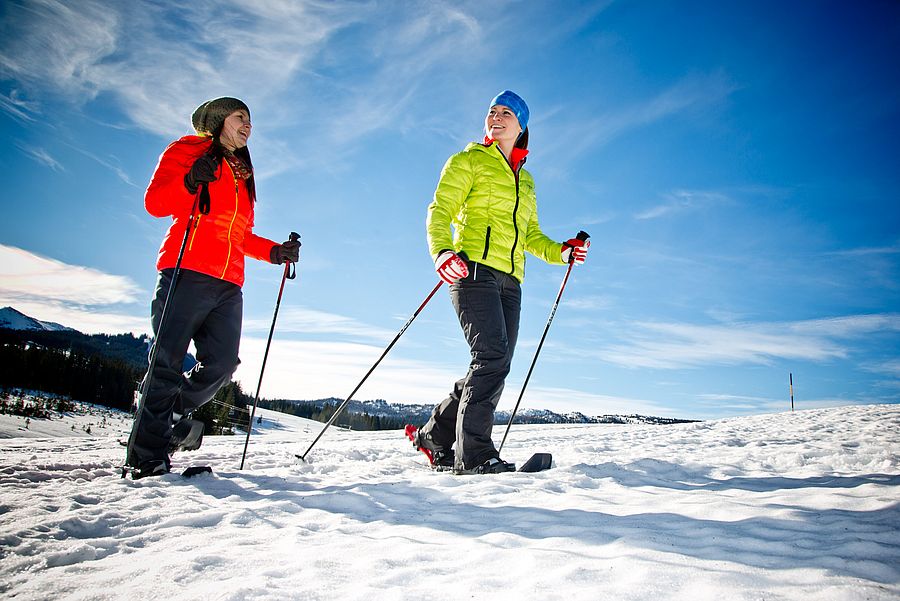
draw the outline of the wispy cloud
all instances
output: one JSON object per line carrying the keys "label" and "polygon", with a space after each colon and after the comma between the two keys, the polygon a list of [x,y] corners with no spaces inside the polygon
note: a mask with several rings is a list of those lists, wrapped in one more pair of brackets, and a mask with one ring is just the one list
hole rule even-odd
{"label": "wispy cloud", "polygon": [[127,173],[120,165],[116,164],[117,160],[113,158],[107,159],[102,158],[82,148],[72,146],[75,150],[93,160],[111,171],[121,180],[128,185],[140,189],[142,187],[133,182]]}
{"label": "wispy cloud", "polygon": [[[236,95],[247,101],[260,127],[255,136],[262,153],[263,177],[302,165],[336,167],[332,162],[356,147],[359,137],[374,130],[403,125],[403,113],[434,69],[454,67],[462,55],[469,56],[488,39],[478,20],[465,10],[441,3],[423,3],[414,11],[392,3],[302,0],[278,0],[260,3],[201,1],[186,3],[160,3],[145,1],[114,3],[84,0],[76,7],[54,0],[44,0],[38,4],[13,4],[9,9],[10,35],[0,42],[0,74],[41,97],[48,94],[78,107],[104,93],[120,106],[126,118],[144,130],[169,138],[188,133],[190,112],[209,96]],[[277,137],[296,125],[304,129],[300,144],[278,144]],[[21,118],[29,118],[29,106],[9,97],[1,105]],[[359,24],[365,25],[336,40],[336,34]],[[291,102],[283,102],[286,89],[291,88]],[[324,139],[331,140],[327,148],[315,142]],[[303,152],[315,144],[317,152]]]}
{"label": "wispy cloud", "polygon": [[131,119],[145,130],[168,136],[184,133],[187,125],[185,117],[203,99],[197,96],[198,87],[212,95],[243,91],[261,101],[281,92],[285,83],[291,79],[334,31],[364,16],[365,6],[356,5],[355,12],[347,2],[308,2],[224,3],[207,0],[185,3],[132,2],[119,4],[85,0],[76,6],[53,0],[44,0],[40,3],[14,4],[8,8],[10,31],[0,46],[0,73],[30,88],[65,96],[73,102],[84,102],[107,92],[119,101]]}
{"label": "wispy cloud", "polygon": [[[713,106],[721,102],[738,88],[723,74],[718,72],[704,75],[690,75],[652,97],[633,103],[621,108],[601,112],[595,117],[569,126],[562,117],[567,112],[560,108],[552,109],[547,113],[554,120],[564,120],[553,128],[560,133],[555,138],[566,142],[547,154],[552,155],[559,151],[568,156],[604,146],[616,138],[628,132],[692,110]],[[583,135],[585,131],[592,132],[589,136]]]}
{"label": "wispy cloud", "polygon": [[[791,408],[787,387],[785,389],[785,396],[781,398],[772,398],[751,396],[716,394],[701,394],[691,399],[691,407],[696,415],[704,419],[711,417],[788,412]],[[824,398],[814,399],[797,397],[794,405],[798,409],[808,409],[846,406],[855,402],[864,403],[865,399],[838,399]]]}
{"label": "wispy cloud", "polygon": [[130,278],[108,274],[91,268],[68,264],[15,247],[0,244],[0,306],[9,305],[35,318],[56,322],[84,331],[121,331],[125,330],[137,331],[146,329],[146,321],[109,311],[109,307],[132,303],[144,299],[139,297],[140,289]]}
{"label": "wispy cloud", "polygon": [[890,246],[872,247],[864,247],[835,251],[826,254],[830,256],[849,257],[865,257],[870,256],[893,255],[900,254],[900,244],[895,244]]}
{"label": "wispy cloud", "polygon": [[17,145],[22,152],[37,162],[46,166],[55,171],[61,172],[66,170],[65,169],[62,164],[58,161],[45,149],[41,147],[37,147],[18,143]]}
{"label": "wispy cloud", "polygon": [[[386,329],[372,326],[351,318],[331,313],[300,307],[292,306],[284,309],[278,314],[278,331],[283,334],[294,333],[309,335],[322,334],[337,335],[353,340],[368,340],[381,341],[390,340],[395,333]],[[271,327],[271,320],[254,319],[244,321],[244,330],[250,332],[255,331],[259,332],[266,331]]]}
{"label": "wispy cloud", "polygon": [[[6,8],[6,26],[0,45],[0,75],[5,79],[16,80],[23,87],[22,95],[27,96],[27,90],[47,91],[54,95],[91,99],[100,91],[91,76],[91,68],[115,51],[119,25],[116,11],[104,7],[101,3],[83,2],[76,6],[53,0],[44,0],[40,2],[9,2]],[[37,106],[20,100],[15,107],[23,118],[32,119],[31,113]]]}
{"label": "wispy cloud", "polygon": [[896,378],[896,385],[900,385],[900,358],[898,358],[863,366],[863,368],[871,372],[887,374]]}
{"label": "wispy cloud", "polygon": [[852,351],[849,341],[885,331],[900,331],[900,314],[864,315],[786,323],[749,323],[718,325],[701,325],[677,323],[637,322],[622,326],[619,331],[630,332],[625,342],[608,347],[594,354],[598,359],[626,367],[641,368],[674,369],[714,365],[769,364],[778,359],[803,360],[821,362],[848,357]]}
{"label": "wispy cloud", "polygon": [[664,202],[635,214],[635,219],[641,220],[654,219],[673,214],[705,209],[709,207],[733,202],[726,194],[715,191],[689,190],[676,190],[663,195]]}
{"label": "wispy cloud", "polygon": [[8,96],[0,93],[0,110],[21,121],[32,122],[36,119],[30,115],[37,111],[36,103],[22,99],[18,90],[14,90]]}
{"label": "wispy cloud", "polygon": [[614,306],[617,303],[613,297],[606,295],[597,295],[591,296],[587,295],[583,295],[575,298],[566,299],[566,307],[578,310],[593,311],[597,311],[606,310]]}

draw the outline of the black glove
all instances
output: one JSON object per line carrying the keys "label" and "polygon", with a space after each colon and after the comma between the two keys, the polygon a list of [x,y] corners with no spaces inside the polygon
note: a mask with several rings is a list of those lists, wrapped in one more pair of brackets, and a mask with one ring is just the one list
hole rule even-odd
{"label": "black glove", "polygon": [[191,194],[195,194],[201,184],[211,182],[216,180],[217,163],[214,158],[208,154],[204,154],[197,159],[192,166],[189,172],[185,175],[184,182],[186,188]]}
{"label": "black glove", "polygon": [[299,258],[299,252],[301,244],[298,240],[288,240],[279,245],[273,246],[270,251],[270,261],[274,264],[282,264],[287,262],[294,263],[298,262]]}

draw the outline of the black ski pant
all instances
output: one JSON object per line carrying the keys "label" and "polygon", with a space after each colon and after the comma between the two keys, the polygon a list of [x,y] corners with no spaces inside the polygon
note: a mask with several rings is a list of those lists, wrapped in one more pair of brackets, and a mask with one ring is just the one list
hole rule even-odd
{"label": "black ski pant", "polygon": [[[159,272],[155,296],[150,309],[156,348],[156,363],[152,374],[146,373],[140,390],[147,388],[142,409],[134,419],[133,445],[129,452],[129,462],[136,467],[146,461],[167,460],[174,414],[185,415],[209,401],[223,384],[228,382],[239,363],[238,353],[242,323],[242,290],[235,284],[193,271],[181,270],[167,313],[164,331],[159,331],[163,308],[172,280],[173,268]],[[195,343],[197,363],[187,372],[183,372],[183,364],[191,339]]]}
{"label": "black ski pant", "polygon": [[438,449],[449,450],[455,442],[456,469],[471,469],[498,455],[491,437],[495,410],[504,387],[505,379],[509,372],[517,339],[521,305],[521,291],[519,282],[510,275],[466,259],[470,274],[450,286],[450,296],[470,350],[471,360],[466,376],[456,382],[448,397],[435,407],[421,434]]}

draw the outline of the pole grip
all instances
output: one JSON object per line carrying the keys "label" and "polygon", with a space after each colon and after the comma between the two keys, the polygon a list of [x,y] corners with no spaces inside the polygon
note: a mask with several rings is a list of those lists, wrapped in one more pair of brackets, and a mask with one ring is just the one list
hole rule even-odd
{"label": "pole grip", "polygon": [[[294,263],[285,263],[285,278],[291,280],[296,279],[296,268]],[[300,236],[297,232],[291,232],[289,236],[289,241],[295,241],[299,242]]]}
{"label": "pole grip", "polygon": [[[590,236],[586,231],[580,230],[576,236],[576,239],[584,242],[588,240]],[[568,247],[573,248],[569,256],[568,261],[569,265],[573,264],[575,260],[574,253],[574,246],[566,242],[563,247]]]}

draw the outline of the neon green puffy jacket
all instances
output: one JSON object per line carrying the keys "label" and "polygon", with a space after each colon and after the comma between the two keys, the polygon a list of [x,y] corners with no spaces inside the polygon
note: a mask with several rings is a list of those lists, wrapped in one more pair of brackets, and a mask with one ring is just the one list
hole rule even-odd
{"label": "neon green puffy jacket", "polygon": [[[428,208],[426,226],[430,253],[434,260],[444,250],[463,252],[471,260],[510,274],[520,282],[524,280],[525,250],[550,264],[564,264],[561,255],[561,244],[544,235],[539,226],[533,177],[521,167],[517,176],[495,142],[488,146],[471,142],[463,151],[452,156],[444,166],[432,202]],[[451,224],[454,232],[451,238]]]}

